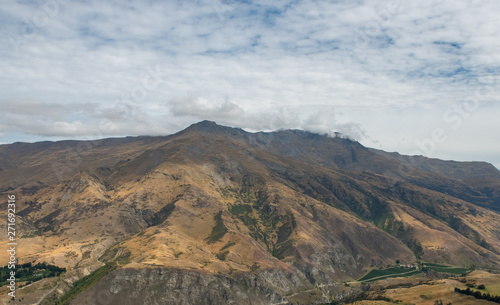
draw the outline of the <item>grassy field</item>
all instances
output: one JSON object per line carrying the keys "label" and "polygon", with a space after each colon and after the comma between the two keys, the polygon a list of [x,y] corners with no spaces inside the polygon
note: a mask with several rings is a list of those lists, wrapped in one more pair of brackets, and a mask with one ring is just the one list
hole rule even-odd
{"label": "grassy field", "polygon": [[[492,274],[481,270],[477,270],[468,274],[466,277],[469,281],[477,286],[481,284],[485,285],[487,289],[481,290],[474,288],[472,289],[476,290],[489,293],[493,295],[500,295],[500,274]],[[461,289],[466,288],[464,287],[460,287]]]}
{"label": "grassy field", "polygon": [[422,263],[426,266],[439,267],[451,267],[448,265],[438,264],[434,263]]}
{"label": "grassy field", "polygon": [[444,265],[429,263],[424,263],[425,264],[423,265],[431,270],[438,272],[443,273],[458,275],[464,274],[470,271],[470,270],[466,268],[456,267]]}
{"label": "grassy field", "polygon": [[430,284],[417,285],[412,287],[404,288],[398,288],[385,290],[384,296],[395,300],[401,300],[401,304],[430,305],[434,305],[436,300],[441,300],[444,304],[451,303],[454,305],[485,305],[494,304],[494,303],[484,300],[475,299],[475,298],[454,292],[454,287],[462,287],[466,286],[462,283],[452,279],[444,279],[442,280],[438,280]]}
{"label": "grassy field", "polygon": [[412,269],[408,269],[396,267],[391,267],[393,268],[381,269],[376,269],[372,270],[367,274],[358,280],[360,282],[368,282],[395,277],[399,277],[402,276],[404,277],[422,273],[423,272],[418,270]]}
{"label": "grassy field", "polygon": [[[411,269],[396,267],[390,267],[392,268],[380,269],[374,269],[364,276],[357,281],[362,282],[370,282],[389,278],[400,277],[405,277],[423,273],[422,271]],[[470,270],[466,268],[457,267],[437,264],[431,263],[424,263],[424,266],[433,271],[447,274],[460,275],[468,273]]]}

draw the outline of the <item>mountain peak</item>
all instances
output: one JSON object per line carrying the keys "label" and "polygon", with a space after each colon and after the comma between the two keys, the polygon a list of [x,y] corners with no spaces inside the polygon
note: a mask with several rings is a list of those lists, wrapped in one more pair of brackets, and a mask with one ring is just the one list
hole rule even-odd
{"label": "mountain peak", "polygon": [[227,126],[220,125],[213,121],[205,120],[198,122],[191,125],[179,133],[183,134],[189,132],[200,132],[205,133],[216,134],[227,133],[235,135],[240,135],[246,132],[240,128],[231,127]]}
{"label": "mountain peak", "polygon": [[186,131],[190,130],[195,131],[209,132],[212,133],[218,131],[220,131],[223,126],[217,124],[216,122],[207,120],[203,120],[203,121],[198,122],[191,125],[184,130]]}
{"label": "mountain peak", "polygon": [[216,123],[216,122],[208,120],[205,120],[198,122],[191,125],[191,126],[195,126],[199,128],[217,128],[221,126]]}

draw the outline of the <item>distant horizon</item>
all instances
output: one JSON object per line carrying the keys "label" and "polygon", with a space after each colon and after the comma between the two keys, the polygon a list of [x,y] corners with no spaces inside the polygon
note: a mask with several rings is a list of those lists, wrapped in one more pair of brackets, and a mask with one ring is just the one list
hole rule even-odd
{"label": "distant horizon", "polygon": [[[203,122],[212,122],[220,126],[241,129],[249,133],[260,133],[258,132],[270,133],[289,130],[298,130],[323,136],[332,137],[331,134],[311,131],[295,128],[284,129],[268,130],[258,130],[258,131],[240,127],[221,124],[215,121],[209,120],[202,120],[191,124],[172,133],[160,135],[126,135],[108,136],[92,138],[71,138],[49,139],[44,139],[32,141],[17,141],[9,143],[0,143],[0,145],[9,145],[18,143],[33,144],[43,142],[49,142],[78,141],[91,141],[109,139],[118,139],[142,137],[164,137],[172,135],[182,131],[193,125],[199,124]],[[420,154],[415,155],[407,154],[397,151],[390,151],[382,149],[379,149],[380,150],[391,153],[397,153],[408,156],[420,156],[432,159],[438,159],[444,161],[467,162],[485,162],[490,164],[500,171],[500,164],[496,164],[487,160],[473,160],[475,159],[463,160],[447,159],[436,157],[431,157]],[[365,147],[373,149],[378,149],[364,144],[360,141],[346,137],[348,139],[359,143]]]}
{"label": "distant horizon", "polygon": [[318,2],[300,0],[268,1],[258,0],[246,1],[202,0],[195,3],[183,1],[95,1],[73,2],[55,0],[42,4],[33,1],[0,3],[0,22],[3,33],[0,38],[0,143],[103,137],[172,134],[195,122],[205,119],[249,130],[299,129],[319,133],[339,132],[369,147],[389,151],[453,160],[487,160],[500,168],[500,119],[500,36],[499,1],[487,0],[480,3],[419,1],[409,2],[387,0]]}

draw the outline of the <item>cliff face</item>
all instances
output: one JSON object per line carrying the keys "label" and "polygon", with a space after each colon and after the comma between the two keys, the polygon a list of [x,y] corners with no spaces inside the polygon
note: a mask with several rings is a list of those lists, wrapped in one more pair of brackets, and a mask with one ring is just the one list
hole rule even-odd
{"label": "cliff face", "polygon": [[[495,266],[500,260],[500,215],[495,210],[500,192],[499,171],[484,164],[448,162],[419,158],[417,162],[411,158],[368,149],[356,142],[296,131],[254,134],[205,121],[170,137],[113,139],[94,142],[68,142],[0,145],[0,155],[10,162],[0,163],[1,190],[16,195],[22,241],[19,245],[22,261],[45,261],[72,269],[64,280],[68,285],[105,264],[117,263],[119,267],[74,300],[74,304],[98,304],[96,298],[108,298],[109,304],[268,304],[293,299],[301,291],[308,291],[309,303],[324,301],[341,291],[339,283],[356,279],[371,268],[385,266],[396,261],[413,262],[418,258],[425,261],[465,265]],[[406,176],[398,175],[402,162],[413,169]]]}
{"label": "cliff face", "polygon": [[188,270],[157,268],[129,269],[125,268],[116,271],[84,293],[80,294],[71,304],[86,305],[105,305],[112,304],[131,305],[142,304],[146,305],[167,304],[177,304],[181,305],[194,304],[246,304],[265,305],[286,303],[282,295],[291,293],[300,286],[303,279],[298,278],[291,274],[286,275],[281,270],[269,270],[255,274],[243,274],[231,276],[202,273]]}

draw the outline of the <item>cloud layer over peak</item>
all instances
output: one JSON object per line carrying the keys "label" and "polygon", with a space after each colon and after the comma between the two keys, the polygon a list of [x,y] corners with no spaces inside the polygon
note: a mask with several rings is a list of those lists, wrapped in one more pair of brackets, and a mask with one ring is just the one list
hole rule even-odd
{"label": "cloud layer over peak", "polygon": [[[497,17],[500,5],[497,1],[345,1],[304,1],[300,0],[254,1],[207,0],[191,1],[95,1],[37,0],[33,1],[16,1],[0,4],[0,109],[3,117],[0,123],[1,143],[30,140],[173,133],[198,120],[207,119],[252,130],[269,130],[281,128],[300,128],[321,133],[342,132],[370,146],[407,153],[419,150],[417,142],[429,138],[435,128],[443,129],[448,137],[429,155],[448,158],[489,160],[499,166],[500,143],[495,131],[500,127],[495,115],[499,113],[500,21]],[[479,133],[485,136],[468,138],[475,143],[463,148],[460,154],[453,153],[462,137]]]}

